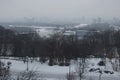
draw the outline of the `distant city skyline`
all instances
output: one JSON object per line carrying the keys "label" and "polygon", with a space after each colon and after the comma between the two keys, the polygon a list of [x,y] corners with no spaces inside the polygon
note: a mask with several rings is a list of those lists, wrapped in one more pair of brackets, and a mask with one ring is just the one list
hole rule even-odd
{"label": "distant city skyline", "polygon": [[27,18],[35,18],[39,19],[40,18],[44,18],[52,20],[52,19],[55,20],[55,19],[58,20],[71,19],[84,16],[87,17],[95,17],[111,18],[116,17],[120,18],[120,0],[0,0],[0,22],[4,22],[15,21],[24,20],[25,16]]}

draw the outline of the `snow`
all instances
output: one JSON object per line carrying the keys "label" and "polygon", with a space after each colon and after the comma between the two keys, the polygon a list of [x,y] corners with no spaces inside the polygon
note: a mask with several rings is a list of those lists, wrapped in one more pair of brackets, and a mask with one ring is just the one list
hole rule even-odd
{"label": "snow", "polygon": [[89,24],[80,24],[76,26],[75,27],[75,28],[79,28],[87,26]]}
{"label": "snow", "polygon": [[[69,73],[69,69],[71,68],[71,72],[75,72],[74,73],[76,72],[76,68],[77,62],[75,60],[71,60],[71,65],[69,66],[62,66],[62,67],[57,65],[53,66],[48,66],[47,62],[42,64],[40,62],[34,61],[33,63],[29,62],[28,63],[29,70],[33,70],[41,74],[44,79],[45,77],[45,80],[65,80],[66,78],[67,73]],[[87,64],[86,68],[86,72],[83,74],[85,75],[84,78],[85,76],[84,80],[98,80],[98,79],[100,75],[100,73],[96,71],[94,72],[90,72],[88,71],[92,68],[100,68],[103,72],[103,73],[101,77],[102,80],[120,80],[120,72],[115,72],[112,67],[111,63],[109,59],[106,59],[106,67],[104,66],[100,66],[99,67],[98,62],[102,60],[99,58],[90,58],[86,60],[86,64]],[[9,60],[12,64],[10,68],[11,72],[13,72],[14,75],[20,72],[22,72],[26,70],[27,68],[27,63],[22,62],[24,61],[11,60],[13,58],[8,59],[1,59],[3,62],[7,63]],[[113,74],[108,74],[104,73],[105,70],[113,71],[115,73]]]}
{"label": "snow", "polygon": [[[39,62],[32,62],[34,63],[28,62],[29,70],[32,70],[37,72],[41,74],[42,75],[44,76],[42,77],[54,78],[58,78],[56,77],[63,78],[61,77],[65,78],[67,73],[68,73],[69,69],[69,67],[62,67],[55,65],[57,66],[49,66],[46,64],[42,64]],[[7,63],[8,61],[12,62],[11,68],[10,68],[12,72],[15,72],[16,73],[25,71],[27,68],[27,63],[25,63],[22,61],[10,60],[6,59],[2,59],[3,62]]]}
{"label": "snow", "polygon": [[120,27],[115,25],[110,25],[109,27],[114,29],[115,31],[119,31],[120,29]]}

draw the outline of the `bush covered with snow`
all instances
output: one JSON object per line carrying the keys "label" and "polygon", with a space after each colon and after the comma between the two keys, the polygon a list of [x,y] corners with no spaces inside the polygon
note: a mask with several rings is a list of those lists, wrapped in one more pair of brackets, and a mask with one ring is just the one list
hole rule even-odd
{"label": "bush covered with snow", "polygon": [[10,76],[10,64],[12,64],[8,62],[8,64],[6,64],[1,61],[0,62],[0,80],[7,80]]}
{"label": "bush covered with snow", "polygon": [[97,64],[100,66],[105,66],[105,62],[103,61],[101,61]]}

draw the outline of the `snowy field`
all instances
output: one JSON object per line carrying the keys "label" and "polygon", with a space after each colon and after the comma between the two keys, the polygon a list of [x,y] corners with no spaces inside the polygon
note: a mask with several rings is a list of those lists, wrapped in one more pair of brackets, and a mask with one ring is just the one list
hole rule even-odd
{"label": "snowy field", "polygon": [[[76,67],[78,62],[74,60],[71,60],[71,65],[69,66],[57,66],[59,65],[52,66],[48,66],[48,62],[41,64],[40,62],[34,61],[31,63],[32,62],[28,62],[28,66],[29,70],[32,70],[37,72],[38,74],[39,72],[40,77],[46,80],[66,80],[66,76],[69,72],[69,70],[75,74],[76,74],[77,70]],[[85,68],[86,67],[85,71],[86,70],[84,74],[83,80],[98,80],[100,75],[101,74],[97,71],[94,71],[90,72],[90,69],[98,69],[98,68],[103,71],[102,75],[101,76],[101,80],[120,80],[120,74],[119,72],[115,72],[112,68],[112,66],[108,59],[106,61],[106,65],[107,63],[106,67],[104,66],[99,66],[98,63],[101,59],[97,59],[93,58],[91,59],[87,59],[86,64]],[[19,74],[17,73],[24,72],[27,68],[27,63],[25,63],[22,61],[18,60],[2,59],[1,58],[2,62],[8,63],[6,62],[10,61],[12,63],[10,68],[11,72],[11,74],[14,76]],[[108,73],[104,73],[105,70],[113,72],[112,74]]]}

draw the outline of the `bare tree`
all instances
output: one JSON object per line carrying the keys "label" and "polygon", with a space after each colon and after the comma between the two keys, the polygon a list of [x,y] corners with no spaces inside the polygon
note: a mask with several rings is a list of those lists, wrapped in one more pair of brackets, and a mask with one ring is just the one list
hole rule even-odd
{"label": "bare tree", "polygon": [[35,80],[40,79],[39,73],[38,75],[36,72],[37,71],[31,71],[33,70],[29,71],[22,72],[17,76],[17,80]]}
{"label": "bare tree", "polygon": [[99,72],[100,73],[99,76],[98,80],[101,80],[102,74],[103,74],[101,69]]}
{"label": "bare tree", "polygon": [[75,80],[76,77],[74,73],[73,72],[69,72],[71,73],[68,73],[66,77],[67,79],[68,80]]}
{"label": "bare tree", "polygon": [[85,70],[86,66],[85,68],[86,64],[85,58],[80,58],[80,59],[77,65],[76,72],[77,72],[80,79],[81,80],[82,80],[83,76],[84,77]]}

